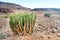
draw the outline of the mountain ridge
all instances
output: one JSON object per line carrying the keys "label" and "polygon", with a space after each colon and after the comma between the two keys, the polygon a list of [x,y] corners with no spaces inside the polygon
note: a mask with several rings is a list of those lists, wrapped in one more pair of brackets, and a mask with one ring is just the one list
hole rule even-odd
{"label": "mountain ridge", "polygon": [[56,8],[35,8],[31,11],[60,11],[60,9]]}
{"label": "mountain ridge", "polygon": [[12,9],[16,10],[15,9],[19,10],[23,9],[21,10],[25,10],[29,11],[27,10],[34,11],[41,11],[46,12],[44,11],[53,12],[59,12],[60,14],[60,9],[58,8],[36,8],[32,9],[30,8],[24,7],[18,4],[6,2],[1,2],[0,0],[0,11],[3,9],[5,12],[5,9],[11,10]]}

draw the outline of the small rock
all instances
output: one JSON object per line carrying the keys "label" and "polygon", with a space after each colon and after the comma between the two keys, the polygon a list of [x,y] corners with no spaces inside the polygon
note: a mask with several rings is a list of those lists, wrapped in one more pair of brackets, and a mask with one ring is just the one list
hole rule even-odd
{"label": "small rock", "polygon": [[49,27],[52,29],[54,27]]}
{"label": "small rock", "polygon": [[56,37],[60,37],[60,34],[59,33],[55,34],[58,36]]}
{"label": "small rock", "polygon": [[49,36],[46,38],[50,39],[52,37]]}
{"label": "small rock", "polygon": [[8,37],[10,37],[9,33],[7,36]]}
{"label": "small rock", "polygon": [[39,37],[44,38],[42,36]]}
{"label": "small rock", "polygon": [[58,28],[55,27],[56,31]]}
{"label": "small rock", "polygon": [[50,31],[51,33],[55,33],[56,30],[54,29]]}

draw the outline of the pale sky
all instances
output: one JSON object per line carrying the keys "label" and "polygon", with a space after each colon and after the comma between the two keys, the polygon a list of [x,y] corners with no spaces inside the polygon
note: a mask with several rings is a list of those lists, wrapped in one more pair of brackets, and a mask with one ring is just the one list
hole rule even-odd
{"label": "pale sky", "polygon": [[25,7],[32,8],[60,8],[60,0],[0,0],[0,1],[5,2],[7,2],[19,4]]}

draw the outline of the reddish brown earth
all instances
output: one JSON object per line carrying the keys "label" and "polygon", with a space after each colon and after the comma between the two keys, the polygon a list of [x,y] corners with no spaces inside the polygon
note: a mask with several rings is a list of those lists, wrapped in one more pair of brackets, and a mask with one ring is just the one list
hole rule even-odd
{"label": "reddish brown earth", "polygon": [[[44,17],[44,14],[39,13],[35,13],[37,17],[37,18],[34,29],[32,30],[34,30],[33,34],[25,36],[13,36],[13,34],[9,26],[8,19],[5,20],[3,19],[4,20],[0,19],[0,26],[1,24],[0,28],[1,26],[0,30],[0,34],[1,33],[5,35],[7,36],[5,38],[1,38],[0,40],[60,40],[60,15],[56,14],[52,14],[50,18],[46,17]],[[5,24],[5,25],[4,26],[4,24]]]}

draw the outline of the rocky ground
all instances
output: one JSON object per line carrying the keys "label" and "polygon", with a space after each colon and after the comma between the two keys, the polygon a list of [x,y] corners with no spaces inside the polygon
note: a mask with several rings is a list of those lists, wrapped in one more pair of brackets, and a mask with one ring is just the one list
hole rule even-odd
{"label": "rocky ground", "polygon": [[[0,36],[0,40],[60,40],[60,15],[56,14],[52,14],[50,18],[46,17],[44,17],[44,14],[39,14],[41,13],[37,14],[36,13],[37,18],[34,29],[33,28],[34,32],[34,33],[30,35],[24,36],[13,36],[13,34],[9,26],[10,25],[0,26],[1,27],[0,30],[0,34],[4,35],[1,37]],[[4,23],[7,24],[7,22]],[[2,22],[2,21],[1,20],[1,22]]]}

